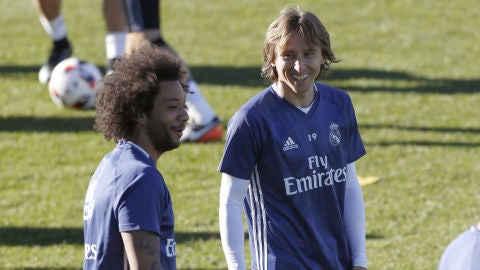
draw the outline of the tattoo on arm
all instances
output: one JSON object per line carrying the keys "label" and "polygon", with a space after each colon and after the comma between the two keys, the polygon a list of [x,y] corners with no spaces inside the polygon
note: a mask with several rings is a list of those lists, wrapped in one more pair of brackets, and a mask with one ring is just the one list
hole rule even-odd
{"label": "tattoo on arm", "polygon": [[154,244],[156,244],[152,241],[152,237],[151,237],[148,235],[143,235],[142,237],[136,238],[135,239],[135,247],[139,248],[138,249],[143,251],[152,256],[154,253],[153,248],[154,250]]}
{"label": "tattoo on arm", "polygon": [[123,232],[122,236],[129,265],[131,269],[153,269],[157,270],[161,269],[160,258],[160,239],[158,235],[152,232],[139,230],[141,231],[137,231]]}

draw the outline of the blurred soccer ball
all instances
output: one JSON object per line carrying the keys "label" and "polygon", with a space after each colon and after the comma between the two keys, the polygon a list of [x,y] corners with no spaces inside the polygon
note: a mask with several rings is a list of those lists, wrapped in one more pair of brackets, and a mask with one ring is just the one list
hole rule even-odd
{"label": "blurred soccer ball", "polygon": [[56,105],[60,107],[65,107],[77,109],[90,109],[94,107],[94,103],[97,91],[97,84],[102,76],[100,70],[92,63],[73,57],[64,60],[55,66],[52,72],[48,87],[51,98]]}

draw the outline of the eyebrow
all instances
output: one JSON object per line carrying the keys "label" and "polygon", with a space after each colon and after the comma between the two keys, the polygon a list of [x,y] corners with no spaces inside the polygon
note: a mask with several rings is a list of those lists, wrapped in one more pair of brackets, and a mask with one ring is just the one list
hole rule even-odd
{"label": "eyebrow", "polygon": [[285,50],[280,51],[280,54],[289,53],[295,52],[295,50],[287,49],[283,49]]}
{"label": "eyebrow", "polygon": [[176,101],[175,102],[182,100],[179,98],[169,98],[164,101],[166,102]]}

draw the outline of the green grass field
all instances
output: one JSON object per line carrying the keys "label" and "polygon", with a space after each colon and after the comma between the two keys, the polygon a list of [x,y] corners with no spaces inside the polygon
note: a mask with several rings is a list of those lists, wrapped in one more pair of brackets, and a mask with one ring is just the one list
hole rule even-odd
{"label": "green grass field", "polygon": [[[480,6],[475,0],[453,1],[441,0],[405,1],[306,1],[298,0],[299,6],[316,12],[330,31],[334,51],[343,61],[335,65],[332,74],[323,81],[348,91],[355,104],[358,121],[368,154],[357,163],[358,174],[380,176],[380,182],[363,188],[366,210],[369,269],[435,269],[444,247],[458,234],[480,220],[479,200],[480,158],[480,33]],[[0,139],[0,269],[81,269],[83,257],[82,209],[87,184],[99,161],[114,145],[103,140],[102,135],[92,129],[94,111],[59,110],[49,98],[46,86],[38,83],[37,72],[50,50],[49,40],[41,27],[31,1],[0,0]],[[288,1],[222,1],[184,1],[164,0],[162,10],[164,35],[190,65],[202,92],[225,124],[242,104],[267,84],[259,77],[264,30]],[[223,142],[207,144],[186,144],[160,158],[158,166],[164,175],[173,197],[177,236],[178,269],[225,269],[218,230],[218,193],[220,177],[216,170],[223,148]],[[64,1],[63,10],[76,56],[102,67],[105,61],[104,37],[105,27],[101,12],[101,0]]]}

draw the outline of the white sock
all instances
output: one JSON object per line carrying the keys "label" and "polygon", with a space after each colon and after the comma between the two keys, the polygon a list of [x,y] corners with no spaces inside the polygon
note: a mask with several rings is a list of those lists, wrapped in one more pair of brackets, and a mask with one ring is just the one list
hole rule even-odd
{"label": "white sock", "polygon": [[52,40],[55,41],[61,40],[67,36],[67,32],[65,23],[62,15],[61,13],[58,17],[50,21],[46,18],[42,16],[40,16],[40,21],[43,27]]}
{"label": "white sock", "polygon": [[112,59],[121,57],[125,52],[125,50],[126,32],[108,32],[105,37],[106,54],[107,58],[108,59]]}
{"label": "white sock", "polygon": [[189,91],[193,93],[187,95],[187,105],[189,108],[189,115],[191,119],[195,124],[199,125],[203,125],[208,123],[212,121],[216,116],[214,112],[208,103],[205,99],[200,92],[196,83],[194,80],[189,80]]}

